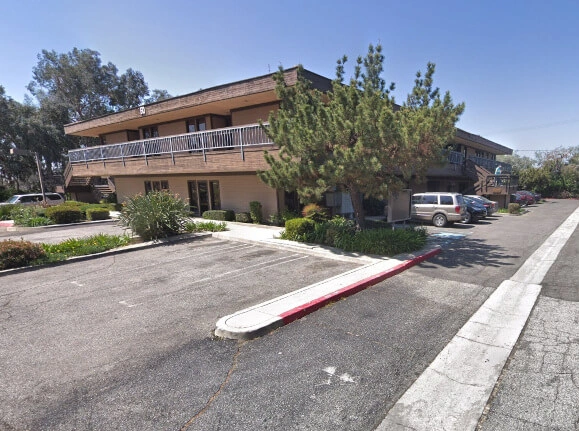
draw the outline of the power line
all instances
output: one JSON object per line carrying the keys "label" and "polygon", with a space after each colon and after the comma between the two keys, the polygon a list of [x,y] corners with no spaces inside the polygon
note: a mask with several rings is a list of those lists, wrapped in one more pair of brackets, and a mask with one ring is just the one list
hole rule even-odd
{"label": "power line", "polygon": [[555,122],[528,126],[516,128],[509,129],[505,129],[498,131],[490,132],[486,133],[490,135],[499,134],[505,134],[521,132],[540,129],[549,128],[557,126],[575,123],[579,122],[579,118],[574,118],[576,119],[571,119]]}

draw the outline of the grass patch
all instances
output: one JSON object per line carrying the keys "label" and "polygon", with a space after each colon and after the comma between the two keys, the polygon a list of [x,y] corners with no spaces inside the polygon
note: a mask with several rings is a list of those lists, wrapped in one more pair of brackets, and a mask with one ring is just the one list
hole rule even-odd
{"label": "grass patch", "polygon": [[224,222],[215,222],[211,221],[205,222],[200,222],[190,221],[185,224],[185,231],[188,233],[193,233],[209,231],[210,232],[219,232],[227,230],[226,223]]}
{"label": "grass patch", "polygon": [[36,265],[41,264],[66,260],[71,257],[88,255],[103,252],[112,249],[128,245],[131,241],[131,237],[127,235],[116,235],[98,234],[84,238],[72,238],[56,244],[41,244],[46,256],[36,260],[32,264]]}

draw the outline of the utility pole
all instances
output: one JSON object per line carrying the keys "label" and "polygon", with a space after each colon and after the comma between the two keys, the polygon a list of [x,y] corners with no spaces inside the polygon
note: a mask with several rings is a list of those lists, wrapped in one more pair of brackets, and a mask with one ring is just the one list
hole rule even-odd
{"label": "utility pole", "polygon": [[44,186],[42,173],[40,161],[38,153],[32,151],[15,148],[10,148],[10,154],[15,155],[23,155],[34,156],[36,162],[40,184],[41,191],[43,198],[43,203],[44,207],[47,204],[45,191]]}

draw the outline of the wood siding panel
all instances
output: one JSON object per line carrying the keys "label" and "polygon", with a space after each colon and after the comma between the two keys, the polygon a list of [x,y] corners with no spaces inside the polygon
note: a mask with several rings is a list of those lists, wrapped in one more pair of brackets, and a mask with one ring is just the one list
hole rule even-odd
{"label": "wood siding panel", "polygon": [[160,138],[161,137],[176,135],[187,133],[186,124],[186,120],[179,121],[163,124],[158,125],[158,130]]}
{"label": "wood siding panel", "polygon": [[119,131],[121,132],[111,133],[103,136],[107,145],[110,144],[115,144],[127,142],[129,139],[126,131]]}
{"label": "wood siding panel", "polygon": [[280,105],[277,103],[265,105],[239,110],[232,112],[232,126],[239,126],[258,123],[259,119],[265,122],[269,119],[268,118],[271,111],[276,111]]}

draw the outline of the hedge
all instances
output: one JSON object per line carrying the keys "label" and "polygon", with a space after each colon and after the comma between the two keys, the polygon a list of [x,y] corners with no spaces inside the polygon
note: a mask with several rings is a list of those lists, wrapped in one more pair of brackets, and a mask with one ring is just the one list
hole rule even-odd
{"label": "hedge", "polygon": [[205,219],[223,221],[235,221],[235,214],[233,210],[210,210],[203,212],[202,217]]}
{"label": "hedge", "polygon": [[83,214],[81,210],[74,206],[60,205],[47,208],[45,214],[52,220],[57,224],[77,223],[81,221]]}
{"label": "hedge", "polygon": [[235,214],[235,221],[238,222],[247,223],[251,223],[252,221],[251,215],[247,212],[241,212]]}
{"label": "hedge", "polygon": [[110,219],[110,212],[108,209],[102,208],[90,208],[86,210],[86,216],[87,220],[91,221],[100,220],[105,220]]}
{"label": "hedge", "polygon": [[35,260],[44,256],[45,252],[40,244],[36,244],[28,241],[20,240],[22,241],[6,240],[4,241],[0,241],[0,270],[15,268],[26,266]]}
{"label": "hedge", "polygon": [[285,224],[285,230],[282,236],[283,239],[288,239],[292,240],[303,241],[308,234],[312,233],[315,229],[315,223],[312,219],[306,218],[297,218],[295,219],[287,220]]}

